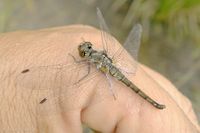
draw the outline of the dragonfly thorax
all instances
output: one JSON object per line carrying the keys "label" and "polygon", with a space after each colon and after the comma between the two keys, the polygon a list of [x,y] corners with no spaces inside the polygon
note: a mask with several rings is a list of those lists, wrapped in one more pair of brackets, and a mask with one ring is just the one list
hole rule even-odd
{"label": "dragonfly thorax", "polygon": [[90,62],[94,63],[97,67],[97,69],[98,69],[105,73],[106,71],[107,73],[112,65],[112,59],[110,59],[104,51],[95,51],[91,53],[91,57],[90,60],[89,58]]}
{"label": "dragonfly thorax", "polygon": [[80,44],[78,48],[79,54],[82,58],[84,58],[88,59],[89,62],[94,63],[97,67],[97,69],[101,70],[103,72],[108,72],[110,67],[112,64],[112,59],[111,59],[108,57],[106,52],[104,51],[97,51],[92,48],[92,44],[89,42],[84,42]]}

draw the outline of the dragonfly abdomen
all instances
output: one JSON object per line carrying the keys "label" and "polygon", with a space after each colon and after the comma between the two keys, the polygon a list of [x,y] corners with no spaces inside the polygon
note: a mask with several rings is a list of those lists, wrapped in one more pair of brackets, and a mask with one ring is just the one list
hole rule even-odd
{"label": "dragonfly abdomen", "polygon": [[128,87],[130,88],[136,93],[151,104],[155,107],[159,109],[164,109],[165,107],[165,105],[160,104],[155,101],[147,95],[136,86],[127,78],[126,79],[125,75],[120,72],[119,69],[115,68],[117,67],[112,67],[112,69],[110,69],[110,74],[117,79],[123,83]]}
{"label": "dragonfly abdomen", "polygon": [[151,104],[155,107],[159,109],[164,109],[165,107],[165,105],[162,105],[158,103],[151,98],[147,95],[141,90],[136,86],[129,80],[128,80],[125,76],[123,80],[120,80],[134,91],[136,92],[134,93],[136,93]]}

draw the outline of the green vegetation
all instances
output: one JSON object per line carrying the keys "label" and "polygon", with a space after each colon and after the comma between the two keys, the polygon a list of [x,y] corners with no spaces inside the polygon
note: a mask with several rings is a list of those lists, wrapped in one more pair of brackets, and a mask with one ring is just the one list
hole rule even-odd
{"label": "green vegetation", "polygon": [[[113,12],[114,11],[118,11],[122,9],[123,8],[124,9],[122,15],[126,14],[126,16],[123,20],[123,25],[127,27],[131,27],[133,22],[138,20],[143,23],[145,35],[147,37],[151,36],[149,34],[153,32],[162,32],[164,37],[176,39],[177,41],[182,39],[186,37],[198,42],[200,41],[198,36],[200,32],[199,21],[200,23],[200,1],[198,0],[176,0],[178,1],[170,0],[159,0],[155,1],[139,0],[116,0],[112,5]],[[151,27],[151,31],[149,31],[149,27]],[[195,43],[196,45],[200,45],[199,43]]]}

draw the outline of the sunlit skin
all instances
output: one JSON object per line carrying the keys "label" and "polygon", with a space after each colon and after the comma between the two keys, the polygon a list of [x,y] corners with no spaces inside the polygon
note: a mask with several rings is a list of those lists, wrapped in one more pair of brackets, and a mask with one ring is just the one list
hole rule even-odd
{"label": "sunlit skin", "polygon": [[[39,103],[33,102],[40,97],[42,99],[45,92],[41,92],[44,94],[35,93],[22,87],[16,87],[15,81],[18,74],[28,66],[35,65],[59,64],[64,62],[73,63],[73,60],[66,53],[70,53],[77,58],[80,58],[77,51],[72,51],[72,49],[77,49],[78,43],[79,45],[83,38],[93,43],[94,47],[98,49],[102,48],[100,32],[96,29],[88,26],[78,25],[73,25],[71,26],[31,31],[23,31],[0,34],[0,51],[1,55],[0,62],[1,65],[0,70],[1,75],[0,80],[0,96],[1,100],[0,121],[0,130],[2,130],[6,133],[15,132],[20,132],[24,131],[37,133],[41,132],[50,133],[82,133],[82,128],[81,123],[85,123],[90,127],[100,132],[107,133],[131,133],[135,132],[144,133],[197,133],[199,130],[198,122],[192,108],[191,102],[184,96],[166,79],[158,73],[145,66],[140,64],[137,70],[137,73],[134,80],[138,87],[149,95],[159,100],[167,106],[164,110],[159,110],[153,107],[148,103],[126,87],[118,83],[115,87],[124,87],[123,91],[120,93],[126,100],[126,95],[132,95],[133,104],[127,109],[122,108],[115,102],[101,102],[101,103],[89,106],[87,108],[81,107],[77,109],[55,115],[36,116],[34,111],[37,107]],[[120,47],[120,43],[115,43],[112,50],[114,51]],[[79,99],[86,100],[80,96]],[[38,112],[47,114],[49,112]],[[127,54],[123,56],[129,58]]]}

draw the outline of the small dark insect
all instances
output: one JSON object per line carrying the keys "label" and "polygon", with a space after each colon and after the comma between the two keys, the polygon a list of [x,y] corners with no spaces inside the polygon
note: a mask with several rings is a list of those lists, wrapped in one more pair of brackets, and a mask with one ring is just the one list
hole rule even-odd
{"label": "small dark insect", "polygon": [[47,101],[47,98],[45,98],[41,100],[40,103],[41,104],[42,104]]}
{"label": "small dark insect", "polygon": [[29,69],[26,69],[21,72],[22,73],[26,73],[30,71]]}

